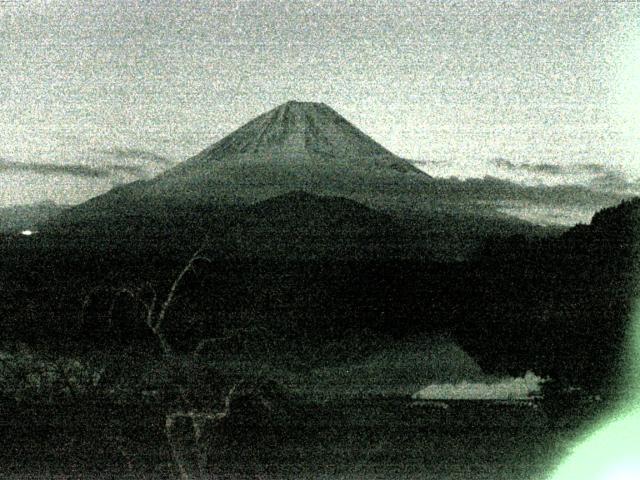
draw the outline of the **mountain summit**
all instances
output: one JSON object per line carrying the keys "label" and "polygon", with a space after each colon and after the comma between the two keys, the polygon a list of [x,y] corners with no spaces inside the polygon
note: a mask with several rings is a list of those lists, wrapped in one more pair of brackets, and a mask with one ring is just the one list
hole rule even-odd
{"label": "mountain summit", "polygon": [[394,209],[399,206],[416,205],[415,193],[431,182],[431,177],[377,143],[325,104],[289,101],[257,117],[196,155],[153,179],[120,186],[67,212],[66,217],[102,217],[116,212],[121,217],[144,216],[151,212],[156,216],[165,212],[192,210],[233,205],[247,205],[293,191],[304,191],[316,195],[345,197],[373,208]]}
{"label": "mountain summit", "polygon": [[405,160],[393,154],[350,123],[335,111],[323,103],[298,102],[290,101],[264,113],[190,159],[152,180],[153,191],[163,196],[177,194],[182,197],[196,194],[207,204],[211,201],[227,203],[250,203],[295,190],[304,190],[314,194],[344,196],[369,203],[365,197],[383,196],[388,189],[396,189],[406,182],[427,181],[430,177]]}
{"label": "mountain summit", "polygon": [[196,156],[193,161],[205,159],[214,161],[222,156],[259,154],[293,158],[311,154],[326,158],[355,157],[396,157],[351,124],[335,111],[323,103],[289,101],[261,115]]}

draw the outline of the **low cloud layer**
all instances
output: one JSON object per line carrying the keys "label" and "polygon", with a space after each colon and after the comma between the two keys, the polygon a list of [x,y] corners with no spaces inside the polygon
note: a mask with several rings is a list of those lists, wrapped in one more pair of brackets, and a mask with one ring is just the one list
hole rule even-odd
{"label": "low cloud layer", "polygon": [[545,380],[531,372],[527,372],[524,377],[509,378],[493,383],[470,383],[465,381],[455,384],[433,384],[414,394],[412,398],[423,400],[525,400],[540,392],[541,386]]}
{"label": "low cloud layer", "polygon": [[528,162],[522,163],[516,163],[504,158],[495,158],[491,160],[492,164],[500,169],[511,171],[520,171],[532,173],[540,173],[552,175],[573,175],[586,174],[599,175],[613,173],[621,173],[602,164],[594,163],[588,163],[584,164],[578,163],[565,164],[547,163],[549,162],[533,163]]}
{"label": "low cloud layer", "polygon": [[115,148],[103,149],[97,149],[91,150],[101,156],[111,157],[112,159],[121,160],[139,160],[168,166],[173,165],[174,162],[167,157],[146,150],[130,148],[113,147]]}
{"label": "low cloud layer", "polygon": [[497,211],[527,221],[543,225],[572,225],[578,223],[588,223],[595,212],[603,208],[615,205],[633,196],[633,192],[610,188],[598,188],[578,184],[558,185],[528,185],[490,176],[479,178],[471,178],[463,180],[455,178],[435,178],[423,193],[425,198],[438,198],[453,209],[471,214],[486,210],[487,214]]}
{"label": "low cloud layer", "polygon": [[0,159],[0,173],[16,173],[21,172],[32,173],[42,175],[67,175],[79,177],[100,179],[103,178],[109,178],[113,172],[109,169],[94,167],[76,163],[71,164],[35,163],[18,162],[5,159]]}
{"label": "low cloud layer", "polygon": [[499,168],[514,171],[519,170],[536,173],[547,173],[556,175],[563,173],[564,168],[558,165],[549,163],[537,163],[539,164],[527,163],[517,164],[509,160],[502,158],[495,158],[491,162]]}
{"label": "low cloud layer", "polygon": [[504,171],[537,174],[544,174],[548,176],[559,177],[568,185],[579,185],[588,186],[592,190],[613,193],[625,193],[640,194],[640,179],[630,179],[623,171],[609,167],[603,164],[593,163],[582,164],[578,163],[565,164],[539,163],[515,163],[505,158],[495,158],[490,162],[495,166]]}
{"label": "low cloud layer", "polygon": [[604,205],[621,201],[624,196],[614,192],[598,191],[586,186],[574,184],[558,185],[527,185],[491,176],[486,176],[482,178],[471,178],[464,180],[454,178],[442,179],[435,179],[434,184],[431,188],[440,195],[443,200],[453,203],[485,202],[489,204],[496,205],[506,202],[525,202],[533,204],[600,207]]}
{"label": "low cloud layer", "polygon": [[148,172],[145,168],[140,166],[118,165],[113,165],[108,167],[108,169],[112,174],[121,173],[138,177],[142,178],[148,176]]}
{"label": "low cloud layer", "polygon": [[116,146],[102,149],[90,148],[77,152],[71,157],[48,157],[37,156],[33,158],[26,156],[15,158],[7,156],[0,156],[0,178],[3,188],[0,192],[0,205],[31,204],[47,199],[51,199],[63,204],[76,204],[104,192],[117,185],[125,184],[137,180],[148,180],[176,164],[171,158],[144,149]]}
{"label": "low cloud layer", "polygon": [[605,171],[591,179],[590,184],[591,187],[598,190],[612,192],[621,192],[633,194],[635,195],[640,194],[640,180],[636,179],[632,180],[628,179],[623,173],[613,170]]}
{"label": "low cloud layer", "polygon": [[89,152],[86,158],[87,163],[111,170],[115,183],[121,183],[137,179],[148,179],[173,166],[175,162],[169,158],[151,151],[134,148],[113,147],[106,149],[94,149]]}
{"label": "low cloud layer", "polygon": [[173,161],[166,157],[146,150],[123,148],[113,148],[109,149],[96,149],[90,150],[88,155],[83,157],[82,162],[68,163],[34,162],[15,161],[0,157],[0,173],[29,173],[47,176],[69,176],[90,179],[105,179],[119,182],[141,178],[148,178],[173,165]]}
{"label": "low cloud layer", "polygon": [[[591,163],[554,164],[550,163],[517,163],[504,158],[496,158],[489,161],[496,174],[476,178],[436,177],[427,195],[433,195],[456,208],[494,211],[498,211],[534,223],[549,225],[572,225],[578,223],[588,223],[595,212],[603,208],[615,205],[626,199],[640,195],[640,179],[631,179],[621,171],[603,164]],[[429,162],[415,162],[425,169]]]}
{"label": "low cloud layer", "polygon": [[[624,173],[604,165],[595,163],[562,165],[546,163],[518,163],[502,158],[490,160],[497,173],[479,178],[436,177],[421,188],[416,201],[437,199],[452,210],[473,214],[484,211],[488,214],[500,213],[543,225],[570,225],[578,223],[588,223],[595,212],[603,208],[611,206],[640,193],[640,181],[629,179]],[[25,190],[24,182],[29,181],[29,187],[50,182],[61,182],[66,184],[66,193],[79,184],[77,196],[84,196],[92,189],[103,191],[114,185],[126,183],[140,179],[149,179],[175,165],[174,160],[159,154],[138,148],[114,147],[86,150],[79,161],[66,163],[16,161],[6,158],[0,158],[0,175],[5,175],[5,180],[23,178],[13,181],[18,192],[22,195]],[[413,162],[426,169],[428,162]],[[37,175],[32,183],[29,179],[30,174]]]}

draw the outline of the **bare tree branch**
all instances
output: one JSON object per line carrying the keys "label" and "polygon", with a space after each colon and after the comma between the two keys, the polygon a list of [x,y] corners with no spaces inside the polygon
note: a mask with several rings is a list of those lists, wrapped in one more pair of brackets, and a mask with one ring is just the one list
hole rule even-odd
{"label": "bare tree branch", "polygon": [[162,306],[158,315],[157,320],[153,328],[155,330],[159,330],[161,327],[169,308],[172,303],[178,287],[187,273],[194,270],[194,266],[197,261],[204,261],[211,262],[210,259],[202,255],[207,243],[207,237],[198,250],[192,256],[187,264],[178,275],[174,281]]}
{"label": "bare tree branch", "polygon": [[174,438],[173,431],[176,421],[180,419],[186,419],[190,420],[197,451],[198,455],[198,467],[201,477],[205,479],[205,473],[207,461],[206,447],[201,443],[204,425],[210,422],[215,423],[219,423],[229,415],[231,407],[231,403],[235,396],[239,384],[234,384],[225,397],[223,411],[215,413],[191,410],[187,411],[179,411],[166,414],[165,419],[165,433],[171,448],[172,454],[178,470],[180,480],[189,480],[190,477],[180,451]]}
{"label": "bare tree branch", "polygon": [[[113,324],[113,316],[117,303],[122,295],[126,295],[145,309],[144,322],[157,339],[170,367],[172,360],[178,360],[173,354],[173,350],[163,333],[163,326],[169,309],[175,301],[178,290],[188,272],[196,272],[196,264],[200,262],[212,263],[209,258],[203,254],[208,244],[208,236],[205,239],[173,281],[163,302],[159,305],[160,300],[158,291],[151,282],[146,282],[139,286],[135,287],[124,286],[116,288],[110,287],[100,287],[94,291],[90,291],[85,297],[82,304],[82,316],[83,322],[86,311],[89,307],[96,291],[103,290],[112,295],[108,310],[109,324]],[[223,410],[216,413],[194,410],[186,388],[178,382],[178,391],[185,410],[167,413],[165,417],[165,432],[181,480],[190,480],[186,462],[178,443],[178,438],[174,434],[174,427],[177,420],[182,419],[187,419],[191,422],[192,432],[198,452],[198,468],[203,479],[206,466],[206,450],[201,443],[205,422],[219,422],[229,414],[232,400],[235,396],[238,385],[234,385],[225,397]],[[205,339],[198,344],[194,352],[197,356],[207,343],[225,339]]]}
{"label": "bare tree branch", "polygon": [[107,314],[109,325],[113,326],[113,315],[120,296],[127,295],[136,303],[142,306],[145,312],[144,321],[147,326],[156,337],[164,354],[169,355],[174,352],[162,332],[163,324],[169,309],[176,299],[178,289],[187,273],[195,270],[196,264],[200,262],[212,262],[203,253],[208,244],[208,237],[205,237],[201,245],[194,253],[188,262],[175,278],[164,300],[158,310],[159,298],[158,292],[152,283],[148,281],[137,287],[122,286],[117,288],[102,285],[93,289],[86,294],[83,300],[81,310],[81,323],[85,322],[86,313],[96,293],[102,291],[112,295]]}

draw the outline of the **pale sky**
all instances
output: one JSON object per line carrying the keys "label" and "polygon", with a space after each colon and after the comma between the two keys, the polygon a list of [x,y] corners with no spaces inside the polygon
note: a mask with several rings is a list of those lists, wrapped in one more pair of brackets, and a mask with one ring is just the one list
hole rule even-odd
{"label": "pale sky", "polygon": [[0,205],[50,200],[74,204],[106,190],[114,184],[152,175],[196,153],[259,114],[290,99],[325,102],[394,153],[417,162],[427,172],[438,176],[481,177],[488,175],[529,185],[577,183],[595,188],[612,177],[632,190],[640,167],[640,2],[400,2],[393,1],[237,2],[175,1],[0,1]]}

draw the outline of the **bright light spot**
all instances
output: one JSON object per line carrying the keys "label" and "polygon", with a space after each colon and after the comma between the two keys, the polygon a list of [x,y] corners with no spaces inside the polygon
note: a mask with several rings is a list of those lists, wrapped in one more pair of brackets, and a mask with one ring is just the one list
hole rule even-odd
{"label": "bright light spot", "polygon": [[640,411],[607,424],[574,449],[571,455],[552,477],[552,480],[640,480],[640,416]]}
{"label": "bright light spot", "polygon": [[413,398],[424,400],[525,400],[529,398],[540,391],[540,386],[545,380],[531,372],[527,372],[524,377],[512,378],[493,383],[470,383],[465,381],[457,384],[434,384],[427,387],[413,395]]}
{"label": "bright light spot", "polygon": [[20,235],[30,236],[34,233],[33,231],[26,229],[28,230],[24,230],[20,232],[22,234]]}
{"label": "bright light spot", "polygon": [[640,465],[626,465],[615,468],[607,473],[606,480],[636,480],[640,479]]}
{"label": "bright light spot", "polygon": [[570,455],[553,475],[550,480],[640,480],[640,366],[640,301],[637,300],[629,335],[628,364],[626,375],[623,379],[628,390],[627,398],[619,413],[615,414],[599,429],[592,433],[574,449]]}

